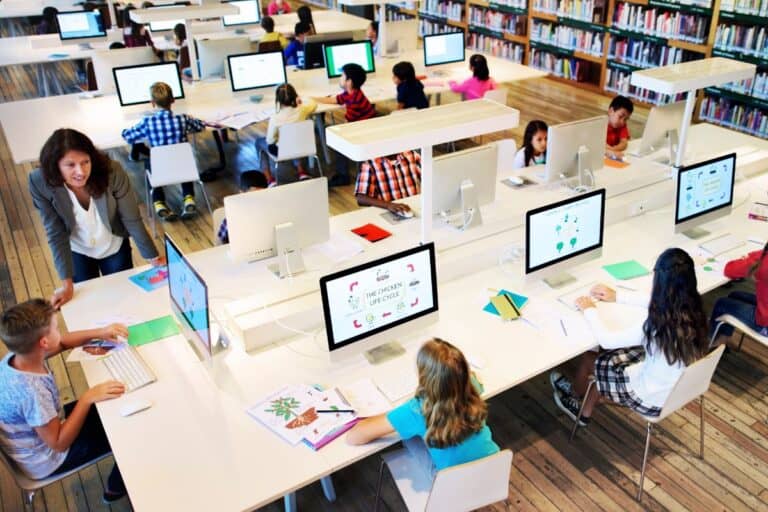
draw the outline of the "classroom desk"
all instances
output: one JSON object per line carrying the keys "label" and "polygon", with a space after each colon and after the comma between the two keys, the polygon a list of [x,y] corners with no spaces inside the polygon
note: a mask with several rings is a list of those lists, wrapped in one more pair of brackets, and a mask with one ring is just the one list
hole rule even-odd
{"label": "classroom desk", "polygon": [[[15,163],[35,161],[43,144],[54,130],[66,125],[87,134],[98,148],[105,150],[121,147],[125,144],[121,136],[121,130],[134,124],[141,118],[142,107],[121,108],[116,94],[87,99],[78,94],[69,94],[0,104],[0,124],[4,127],[9,147]],[[265,94],[261,103],[251,103],[247,97],[235,97],[231,95],[229,82],[222,79],[184,84],[185,98],[174,106],[174,111],[187,113],[213,122],[229,114],[245,111],[264,111],[274,108],[274,88],[253,91]],[[325,96],[339,92],[338,80],[328,80],[324,69],[298,70],[291,68],[287,71],[289,82],[293,83],[302,97]],[[395,99],[396,90],[391,81],[391,68],[398,60],[389,58],[376,60],[379,71],[371,76],[363,89],[373,102]],[[545,73],[499,58],[487,56],[495,78],[499,83],[544,76]],[[468,76],[467,62],[444,66],[446,74],[437,80],[431,79],[425,88],[427,95],[447,91],[447,80]],[[422,62],[421,51],[401,55],[417,63]],[[340,108],[334,105],[319,105],[318,113]],[[416,64],[417,71],[424,71],[423,64]],[[142,110],[150,109],[148,104]]]}
{"label": "classroom desk", "polygon": [[[485,398],[491,397],[594,347],[595,342],[581,316],[556,301],[563,292],[551,290],[542,282],[524,283],[521,261],[514,265],[492,265],[440,283],[440,321],[399,340],[407,350],[406,355],[378,366],[370,366],[360,355],[332,365],[327,358],[324,335],[302,336],[258,352],[246,353],[235,344],[209,366],[201,365],[184,339],[179,335],[138,349],[158,375],[158,381],[132,394],[153,401],[153,408],[129,418],[119,417],[118,410],[131,396],[97,405],[136,510],[243,510],[261,506],[372,454],[397,441],[396,435],[364,446],[349,446],[340,439],[315,453],[303,446],[291,447],[244,413],[245,408],[282,386],[297,383],[317,383],[329,386],[349,384],[365,377],[376,379],[412,375],[416,351],[422,342],[432,336],[443,336],[466,352],[470,360],[479,361],[477,371],[485,386]],[[573,288],[595,281],[612,282],[601,265],[632,258],[650,268],[657,255],[668,246],[680,246],[695,254],[697,242],[673,234],[670,206],[607,226],[603,257],[570,270],[579,279]],[[69,329],[81,329],[117,319],[142,320],[170,312],[166,289],[145,293],[125,279],[133,270],[78,284],[75,299],[62,308]],[[768,188],[768,174],[738,182],[735,194],[736,207],[730,217],[706,225],[714,235],[725,230],[746,238],[765,226],[745,219],[754,191]],[[505,323],[481,310],[493,288],[512,289],[531,298],[522,313],[530,321]],[[615,304],[600,304],[599,312],[611,326],[642,316],[642,311]],[[696,268],[701,292],[713,289],[726,281],[720,272],[708,272],[700,265]],[[89,362],[82,365],[91,386],[107,378],[101,363]],[[670,184],[668,180],[629,193],[651,197]],[[521,241],[524,235],[520,227],[508,231],[497,242]],[[464,246],[468,252],[486,251],[488,238]],[[626,283],[638,289],[650,289],[650,276]],[[755,249],[746,244],[724,258]],[[564,334],[553,316],[564,319],[568,333]],[[438,275],[445,260],[438,255]],[[152,464],[147,464],[147,455],[152,453]],[[526,350],[535,343],[536,351]]]}

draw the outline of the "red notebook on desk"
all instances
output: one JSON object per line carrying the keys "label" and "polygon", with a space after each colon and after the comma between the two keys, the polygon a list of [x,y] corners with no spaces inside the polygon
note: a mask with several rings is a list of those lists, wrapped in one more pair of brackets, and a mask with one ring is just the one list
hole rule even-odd
{"label": "red notebook on desk", "polygon": [[364,238],[370,242],[376,242],[391,236],[391,233],[373,224],[370,223],[351,230],[354,233]]}

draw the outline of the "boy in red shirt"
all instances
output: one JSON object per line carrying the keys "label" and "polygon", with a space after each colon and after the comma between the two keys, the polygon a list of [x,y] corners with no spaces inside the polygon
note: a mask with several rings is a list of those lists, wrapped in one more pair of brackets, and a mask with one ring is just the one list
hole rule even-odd
{"label": "boy in red shirt", "polygon": [[608,121],[606,141],[606,154],[610,157],[621,158],[623,152],[627,147],[630,136],[627,126],[627,122],[632,114],[634,109],[633,104],[629,98],[619,95],[614,98],[609,105],[608,114]]}

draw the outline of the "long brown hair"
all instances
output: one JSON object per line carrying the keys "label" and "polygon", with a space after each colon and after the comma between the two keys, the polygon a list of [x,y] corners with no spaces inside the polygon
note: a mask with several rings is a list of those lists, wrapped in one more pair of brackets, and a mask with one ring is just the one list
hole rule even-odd
{"label": "long brown hair", "polygon": [[457,445],[481,429],[487,416],[487,407],[472,383],[468,364],[462,352],[448,342],[438,338],[433,338],[422,346],[417,356],[417,365],[419,382],[416,394],[422,401],[421,410],[427,425],[425,440],[428,447],[443,448]]}
{"label": "long brown hair", "polygon": [[96,149],[91,140],[81,132],[67,128],[56,129],[48,139],[41,150],[40,157],[40,166],[44,177],[49,186],[56,187],[63,186],[64,182],[59,166],[59,162],[68,151],[79,151],[89,155],[91,162],[91,172],[86,185],[88,192],[94,197],[99,197],[107,190],[111,169],[110,162],[107,156]]}

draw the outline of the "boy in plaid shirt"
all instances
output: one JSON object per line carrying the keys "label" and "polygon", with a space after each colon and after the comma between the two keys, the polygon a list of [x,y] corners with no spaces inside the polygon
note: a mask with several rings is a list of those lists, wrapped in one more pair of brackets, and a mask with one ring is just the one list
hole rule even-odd
{"label": "boy in plaid shirt", "polygon": [[[206,123],[198,119],[182,114],[174,114],[170,109],[174,101],[173,92],[168,84],[161,82],[156,82],[150,88],[150,92],[153,106],[159,110],[152,115],[145,117],[135,126],[123,130],[122,136],[129,144],[135,144],[142,140],[147,140],[150,147],[176,144],[188,141],[187,134],[201,131],[205,129]],[[194,182],[182,183],[183,205],[180,215],[185,220],[193,217],[197,214],[197,210],[194,197]],[[155,211],[162,220],[171,221],[176,220],[177,216],[166,204],[164,191],[162,186],[152,190],[152,195]]]}
{"label": "boy in plaid shirt", "polygon": [[362,163],[357,178],[355,189],[355,193],[358,205],[363,206],[373,206],[389,210],[394,213],[411,211],[407,204],[393,202],[420,193],[420,156],[418,152],[407,151],[397,155],[393,161],[390,157],[382,157]]}

